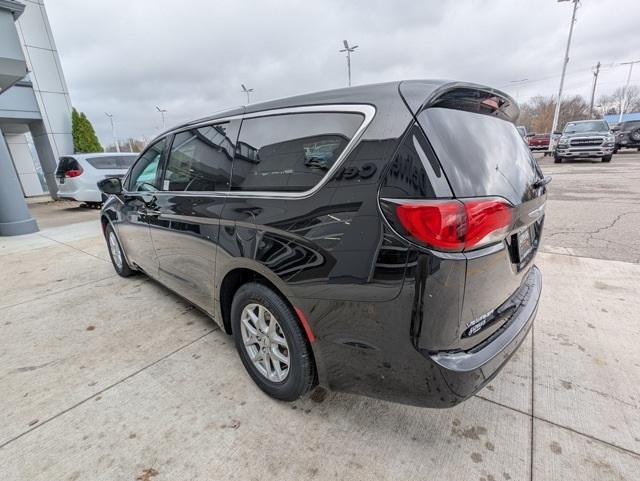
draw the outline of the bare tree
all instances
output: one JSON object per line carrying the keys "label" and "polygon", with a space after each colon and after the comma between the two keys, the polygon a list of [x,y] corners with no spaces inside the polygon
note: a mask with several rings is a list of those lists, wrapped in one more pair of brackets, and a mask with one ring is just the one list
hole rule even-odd
{"label": "bare tree", "polygon": [[[552,126],[554,113],[556,102],[554,97],[538,96],[531,98],[529,102],[520,105],[521,113],[517,123],[526,126],[528,131],[539,133],[548,133]],[[558,129],[562,129],[566,123],[570,121],[587,119],[589,115],[589,106],[586,100],[579,95],[564,99],[561,104]]]}
{"label": "bare tree", "polygon": [[[598,103],[604,111],[605,114],[619,114],[624,98],[624,87],[618,87],[612,94],[600,96]],[[636,85],[630,85],[628,91],[628,95],[625,112],[640,112],[640,87]]]}
{"label": "bare tree", "polygon": [[[137,153],[142,151],[146,145],[146,141],[142,139],[128,138],[129,139],[119,141],[120,152],[130,152]],[[115,144],[111,144],[105,147],[105,152],[116,152],[116,148]]]}

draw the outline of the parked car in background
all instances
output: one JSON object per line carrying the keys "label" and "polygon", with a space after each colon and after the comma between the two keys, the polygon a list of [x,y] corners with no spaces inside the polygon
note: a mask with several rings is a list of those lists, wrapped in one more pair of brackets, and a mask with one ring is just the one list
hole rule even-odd
{"label": "parked car in background", "polygon": [[543,227],[548,178],[544,177],[513,123],[519,109],[509,96],[491,88],[472,84],[431,80],[367,85],[249,105],[175,127],[154,139],[125,177],[101,181],[103,192],[111,195],[102,208],[101,222],[115,271],[123,277],[142,270],[208,313],[235,341],[237,352],[250,377],[264,392],[280,400],[293,401],[318,384],[326,388],[422,406],[450,407],[468,398],[490,381],[518,348],[532,326],[541,292],[541,274],[534,262]]}
{"label": "parked car in background", "polygon": [[617,125],[615,131],[615,145],[616,151],[621,148],[636,148],[640,151],[640,120],[635,120],[633,121],[629,121],[623,122]]}
{"label": "parked car in background", "polygon": [[61,156],[56,172],[56,179],[58,187],[58,198],[69,199],[92,204],[102,203],[102,195],[96,183],[106,178],[124,177],[137,157],[138,153],[90,153]]}
{"label": "parked car in background", "polygon": [[547,150],[549,146],[551,134],[535,134],[528,137],[528,145],[531,150]]}
{"label": "parked car in background", "polygon": [[575,121],[567,123],[558,142],[554,155],[555,163],[561,163],[563,159],[570,158],[601,158],[602,162],[610,162],[614,151],[615,143],[615,137],[610,131],[609,126],[605,120],[585,120],[583,121]]}
{"label": "parked car in background", "polygon": [[517,126],[517,130],[520,134],[523,139],[526,139],[528,136],[529,135],[525,126]]}

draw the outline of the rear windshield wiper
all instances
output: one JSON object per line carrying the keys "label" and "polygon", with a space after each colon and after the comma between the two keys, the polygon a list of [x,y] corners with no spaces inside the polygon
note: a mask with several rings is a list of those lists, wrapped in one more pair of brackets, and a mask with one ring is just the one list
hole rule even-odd
{"label": "rear windshield wiper", "polygon": [[535,189],[545,186],[551,182],[552,178],[551,176],[546,176],[536,181],[531,186]]}

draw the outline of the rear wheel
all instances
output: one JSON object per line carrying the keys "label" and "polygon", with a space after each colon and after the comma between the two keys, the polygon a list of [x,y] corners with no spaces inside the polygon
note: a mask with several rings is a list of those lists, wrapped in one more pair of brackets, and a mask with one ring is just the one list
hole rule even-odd
{"label": "rear wheel", "polygon": [[610,155],[602,157],[602,162],[606,162],[607,163],[611,161],[612,159],[612,155]]}
{"label": "rear wheel", "polygon": [[283,401],[294,401],[309,391],[314,384],[315,376],[315,368],[310,347],[296,316],[284,299],[270,288],[262,284],[252,282],[244,285],[237,291],[232,302],[231,315],[232,330],[237,350],[246,370],[257,385],[270,396]]}
{"label": "rear wheel", "polygon": [[136,272],[129,267],[123,253],[122,248],[114,231],[112,225],[107,224],[105,231],[105,236],[110,257],[115,270],[121,277],[128,277],[132,275]]}

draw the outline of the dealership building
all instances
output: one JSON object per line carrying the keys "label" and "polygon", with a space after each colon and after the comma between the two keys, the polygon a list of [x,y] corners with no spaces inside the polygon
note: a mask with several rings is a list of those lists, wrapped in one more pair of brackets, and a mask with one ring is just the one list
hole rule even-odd
{"label": "dealership building", "polygon": [[48,194],[55,198],[56,191],[55,174],[57,160],[61,155],[74,153],[71,131],[71,101],[58,54],[49,23],[43,0],[0,0],[0,236],[23,234],[37,230],[36,222],[30,217],[24,197],[34,197]]}

